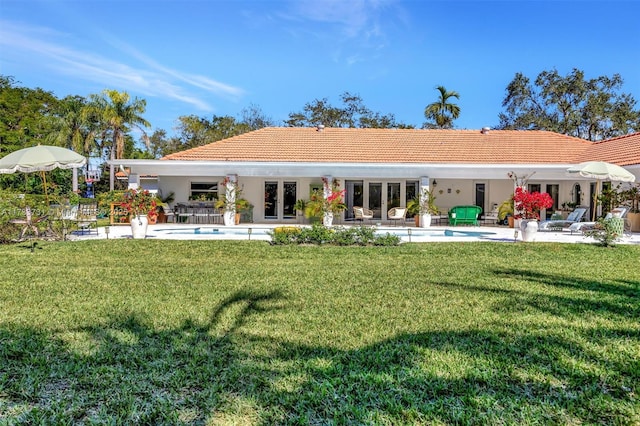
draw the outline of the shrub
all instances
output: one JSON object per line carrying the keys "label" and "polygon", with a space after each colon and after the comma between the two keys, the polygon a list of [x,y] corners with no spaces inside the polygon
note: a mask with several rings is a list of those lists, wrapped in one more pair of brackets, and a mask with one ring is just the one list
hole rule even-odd
{"label": "shrub", "polygon": [[400,242],[400,237],[388,233],[384,235],[375,235],[375,228],[363,226],[347,228],[342,227],[328,228],[320,224],[314,224],[310,227],[301,228],[297,227],[279,227],[267,233],[271,236],[271,244],[276,245],[307,244],[312,244],[316,245],[329,244],[344,246],[358,245],[363,246],[367,245],[388,246],[398,245]]}
{"label": "shrub", "polygon": [[610,247],[614,246],[616,242],[620,240],[622,236],[620,232],[620,228],[616,225],[616,221],[608,219],[599,219],[593,229],[585,231],[584,235],[594,238],[598,243],[600,245],[604,247]]}
{"label": "shrub", "polygon": [[279,245],[283,245],[296,244],[302,229],[298,227],[288,226],[278,227],[273,230],[268,232],[272,239],[272,244]]}
{"label": "shrub", "polygon": [[373,242],[374,245],[379,246],[396,246],[400,244],[400,237],[396,235],[388,233],[385,234],[376,236],[374,241]]}

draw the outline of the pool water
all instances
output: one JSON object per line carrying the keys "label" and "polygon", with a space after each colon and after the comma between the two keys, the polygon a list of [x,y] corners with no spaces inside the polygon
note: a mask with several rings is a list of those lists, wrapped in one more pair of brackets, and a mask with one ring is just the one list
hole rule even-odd
{"label": "pool water", "polygon": [[[494,232],[448,229],[431,230],[410,228],[398,229],[385,229],[377,229],[376,234],[381,235],[390,234],[408,238],[412,236],[415,237],[470,237],[474,238],[483,237],[496,234]],[[245,235],[266,236],[268,231],[274,228],[245,228],[224,228],[202,227],[194,227],[192,228],[165,228],[152,231],[158,234],[181,235]]]}

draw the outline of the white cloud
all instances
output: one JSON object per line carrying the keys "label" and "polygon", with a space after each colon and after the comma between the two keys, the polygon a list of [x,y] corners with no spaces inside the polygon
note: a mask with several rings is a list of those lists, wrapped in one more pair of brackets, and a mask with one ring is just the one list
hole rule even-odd
{"label": "white cloud", "polygon": [[204,111],[212,111],[212,106],[204,99],[191,93],[193,89],[203,90],[217,96],[227,98],[236,98],[245,94],[242,89],[225,84],[205,76],[186,73],[165,67],[131,47],[123,44],[119,46],[120,50],[127,54],[142,66],[116,61],[94,53],[75,49],[55,40],[66,39],[63,35],[46,28],[21,26],[7,21],[0,21],[0,43],[5,57],[11,56],[21,61],[39,68],[46,68],[57,73],[76,78],[99,83],[107,87],[125,87],[127,91],[140,93],[148,96],[163,97],[186,103]]}
{"label": "white cloud", "polygon": [[306,25],[303,30],[306,34],[315,33],[317,39],[323,39],[335,48],[332,56],[335,60],[344,62],[349,65],[368,60],[372,52],[376,52],[388,46],[387,34],[383,31],[383,24],[385,20],[390,19],[389,13],[390,6],[396,3],[395,0],[302,0],[294,0],[291,4],[289,13],[280,17],[292,22],[308,23],[309,21],[319,24],[311,31]]}

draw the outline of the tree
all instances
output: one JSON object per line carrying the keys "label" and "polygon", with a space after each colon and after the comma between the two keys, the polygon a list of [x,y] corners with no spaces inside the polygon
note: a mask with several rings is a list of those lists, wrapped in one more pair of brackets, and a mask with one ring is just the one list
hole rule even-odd
{"label": "tree", "polygon": [[161,155],[167,155],[171,153],[211,143],[265,127],[274,125],[272,120],[264,115],[263,111],[257,106],[251,105],[241,111],[241,121],[231,116],[219,116],[213,115],[211,119],[204,117],[199,117],[194,115],[182,116],[178,118],[179,123],[176,129],[179,133],[177,137],[172,138],[164,143],[164,147],[161,151]]}
{"label": "tree", "polygon": [[[13,77],[0,75],[0,158],[14,151],[46,142],[45,137],[50,131],[51,123],[48,119],[56,108],[59,100],[51,93],[39,88],[33,89],[19,86],[17,81]],[[7,189],[11,188],[15,189],[20,188],[20,192],[27,192],[40,191],[42,180],[33,174],[22,173],[0,174],[0,187]],[[50,172],[50,178],[51,188],[59,182],[57,172]]]}
{"label": "tree", "polygon": [[33,89],[17,86],[14,78],[9,76],[0,76],[0,157],[9,153],[42,142],[46,134],[50,133],[49,124],[44,118],[50,115],[52,110],[56,107],[58,100],[54,95],[39,88]]}
{"label": "tree", "polygon": [[250,103],[249,107],[245,108],[241,111],[241,120],[240,122],[246,125],[250,131],[256,130],[267,127],[274,126],[273,120],[265,115],[259,106]]}
{"label": "tree", "polygon": [[621,75],[615,74],[611,77],[603,76],[586,81],[583,70],[574,69],[565,77],[560,76],[556,70],[540,72],[533,85],[522,73],[517,73],[507,87],[507,93],[501,105],[507,110],[499,114],[500,121],[499,128],[524,130],[531,129],[552,131],[593,141],[607,139],[637,131],[640,127],[640,111],[634,109],[636,102],[632,96],[620,92],[623,82]]}
{"label": "tree", "polygon": [[[135,98],[131,100],[128,93],[108,89],[103,91],[101,95],[92,94],[90,104],[85,110],[86,118],[94,117],[100,124],[100,134],[96,135],[102,142],[101,148],[108,151],[110,160],[123,158],[125,146],[125,137],[130,131],[132,126],[142,132],[144,140],[149,141],[143,128],[151,126],[142,116],[146,109],[146,100]],[[110,190],[114,189],[115,168],[110,164]]]}
{"label": "tree", "polygon": [[289,119],[284,122],[288,127],[313,127],[319,125],[324,125],[328,127],[357,128],[413,128],[413,126],[395,122],[395,118],[392,114],[382,115],[379,113],[374,113],[364,106],[362,99],[359,95],[353,95],[348,92],[344,92],[340,97],[344,106],[342,108],[331,105],[327,98],[317,99],[310,103],[305,104],[302,112],[289,113]]}
{"label": "tree", "polygon": [[156,129],[153,133],[149,138],[149,152],[151,155],[151,157],[157,159],[169,153],[174,152],[171,148],[172,144],[172,139],[167,138],[167,134],[165,130],[161,129]]}
{"label": "tree", "polygon": [[427,120],[423,126],[423,128],[430,128],[449,129],[453,128],[453,121],[459,117],[460,113],[460,107],[456,104],[450,102],[451,98],[459,99],[459,94],[454,91],[447,91],[445,87],[441,86],[436,87],[440,94],[439,99],[435,102],[428,105],[425,109],[424,114]]}
{"label": "tree", "polygon": [[51,132],[47,135],[46,139],[53,144],[67,148],[83,154],[84,156],[90,155],[91,147],[90,140],[91,127],[92,123],[83,112],[87,106],[86,98],[78,96],[67,96],[59,102],[58,107],[50,117],[51,125]]}

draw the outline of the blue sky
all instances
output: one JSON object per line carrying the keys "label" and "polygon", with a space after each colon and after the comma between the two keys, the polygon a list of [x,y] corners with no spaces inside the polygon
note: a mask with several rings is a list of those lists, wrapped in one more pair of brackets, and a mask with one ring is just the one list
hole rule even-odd
{"label": "blue sky", "polygon": [[524,1],[344,0],[307,1],[293,0],[230,1],[184,0],[90,0],[70,1],[0,0],[0,74],[12,76],[23,86],[44,88],[59,97],[99,93],[106,88],[124,91],[147,101],[146,117],[153,129],[162,128],[172,135],[178,116],[193,114],[210,118],[215,114],[238,117],[242,109],[254,104],[278,124],[315,99],[328,98],[331,103],[339,105],[339,95],[346,91],[360,95],[369,109],[384,114],[393,113],[398,121],[421,126],[424,121],[424,107],[437,99],[436,86],[441,85],[460,94],[461,117],[455,122],[457,128],[477,129],[497,124],[506,87],[518,71],[533,79],[542,71],[555,69],[564,76],[574,68],[582,69],[588,78],[619,73],[625,81],[623,91],[640,100],[640,1]]}

